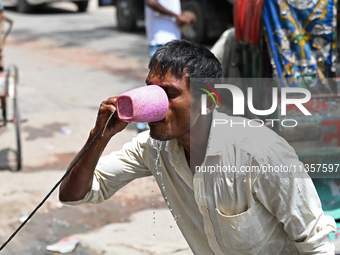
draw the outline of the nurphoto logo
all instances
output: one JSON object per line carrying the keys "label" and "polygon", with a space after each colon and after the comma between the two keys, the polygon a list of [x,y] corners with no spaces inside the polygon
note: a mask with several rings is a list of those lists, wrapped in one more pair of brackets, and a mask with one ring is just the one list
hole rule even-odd
{"label": "nurphoto logo", "polygon": [[[281,112],[281,116],[286,116],[286,111],[287,105],[295,105],[305,116],[312,114],[302,105],[307,102],[311,99],[311,95],[310,91],[304,88],[290,87],[285,88],[281,88],[280,103]],[[215,84],[215,88],[203,83],[201,83],[210,89],[216,96],[219,100],[222,106],[221,99],[219,95],[216,91],[216,89],[228,89],[231,93],[233,100],[233,115],[245,115],[245,97],[241,89],[235,85],[227,84]],[[269,109],[263,110],[255,109],[253,102],[253,88],[248,86],[247,91],[247,105],[250,112],[255,115],[262,116],[267,116],[275,112],[278,106],[278,89],[274,87],[272,89],[272,104]],[[216,106],[217,104],[214,96],[207,89],[201,88],[200,89],[206,92],[206,94],[201,94],[201,115],[206,115],[207,114],[206,110],[207,102],[207,94],[209,95],[214,101]],[[298,124],[296,120],[292,119],[286,119],[280,123],[286,127],[294,127]],[[250,120],[250,122],[255,121],[261,125],[249,125],[255,127],[263,126],[264,122],[257,119],[255,120]],[[280,121],[277,119],[266,119],[265,121],[273,126],[275,121]],[[215,120],[213,124],[227,124],[222,120]],[[293,98],[288,98],[288,93],[300,96]],[[286,122],[295,123],[292,125],[286,125],[282,122]]]}

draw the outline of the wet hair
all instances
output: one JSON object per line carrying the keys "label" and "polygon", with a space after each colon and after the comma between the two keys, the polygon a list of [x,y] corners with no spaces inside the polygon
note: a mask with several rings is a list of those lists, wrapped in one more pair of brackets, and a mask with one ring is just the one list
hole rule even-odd
{"label": "wet hair", "polygon": [[[187,76],[188,80],[188,84],[197,86],[194,84],[190,84],[190,79],[195,78],[199,79],[199,81],[212,85],[210,80],[221,79],[223,75],[221,64],[212,52],[202,45],[191,41],[181,40],[174,40],[164,45],[157,50],[152,57],[149,64],[149,70],[159,69],[163,76],[170,70],[172,74],[181,78]],[[200,90],[195,91],[195,96]],[[216,83],[216,81],[212,83]]]}

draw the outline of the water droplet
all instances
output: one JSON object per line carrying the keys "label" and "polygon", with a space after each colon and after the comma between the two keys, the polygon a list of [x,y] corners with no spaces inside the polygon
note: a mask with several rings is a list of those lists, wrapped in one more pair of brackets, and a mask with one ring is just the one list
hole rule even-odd
{"label": "water droplet", "polygon": [[160,177],[162,181],[162,172],[160,170],[161,166],[162,166],[160,154],[162,149],[163,143],[162,141],[157,140],[150,138],[150,144],[156,151],[157,152],[155,160],[154,160],[156,172],[156,175],[160,176]]}

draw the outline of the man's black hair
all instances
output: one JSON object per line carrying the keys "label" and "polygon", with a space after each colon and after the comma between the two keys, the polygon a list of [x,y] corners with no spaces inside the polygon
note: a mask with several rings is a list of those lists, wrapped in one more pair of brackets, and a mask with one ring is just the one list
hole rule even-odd
{"label": "man's black hair", "polygon": [[[163,76],[169,69],[175,76],[182,77],[188,74],[188,80],[190,85],[190,79],[195,78],[201,78],[200,81],[205,83],[209,83],[212,85],[209,79],[219,79],[223,76],[221,64],[212,52],[202,45],[191,41],[181,40],[174,40],[164,45],[157,50],[152,57],[149,64],[149,70],[155,69],[159,68]],[[216,81],[212,83],[216,83]]]}

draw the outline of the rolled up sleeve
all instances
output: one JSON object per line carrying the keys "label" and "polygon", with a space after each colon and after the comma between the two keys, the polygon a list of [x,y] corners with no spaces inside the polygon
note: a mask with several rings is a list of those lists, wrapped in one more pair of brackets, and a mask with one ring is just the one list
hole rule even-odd
{"label": "rolled up sleeve", "polygon": [[84,203],[92,203],[96,204],[101,203],[108,199],[121,188],[136,178],[146,177],[152,174],[146,165],[143,157],[147,157],[148,151],[148,147],[145,140],[145,135],[135,138],[130,142],[125,144],[121,150],[113,152],[106,156],[100,158],[95,170],[91,189],[82,200],[69,202],[62,202],[63,204],[70,205],[76,205]]}

